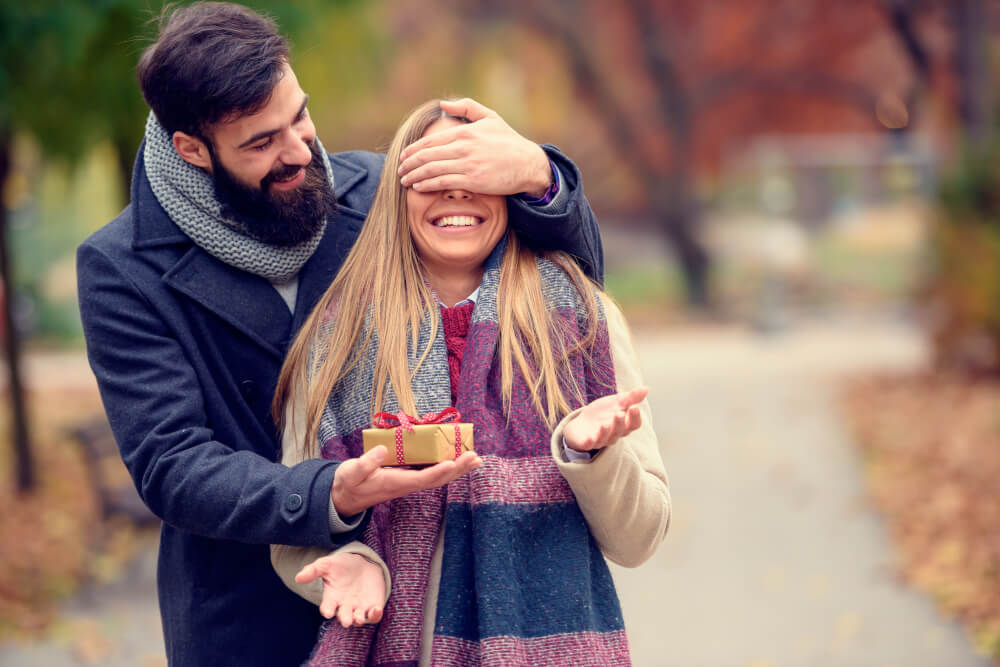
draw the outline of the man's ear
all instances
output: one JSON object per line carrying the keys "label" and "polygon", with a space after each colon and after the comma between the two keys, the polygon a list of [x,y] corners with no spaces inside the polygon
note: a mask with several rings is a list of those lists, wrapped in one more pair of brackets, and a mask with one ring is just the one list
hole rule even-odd
{"label": "man's ear", "polygon": [[180,131],[175,131],[172,137],[174,147],[178,154],[186,161],[195,166],[205,169],[211,173],[212,169],[212,162],[210,153],[208,147],[205,142],[198,138]]}

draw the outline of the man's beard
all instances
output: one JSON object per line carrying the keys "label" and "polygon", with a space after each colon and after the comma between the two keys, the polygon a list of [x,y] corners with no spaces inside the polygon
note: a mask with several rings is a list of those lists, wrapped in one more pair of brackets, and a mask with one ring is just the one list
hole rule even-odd
{"label": "man's beard", "polygon": [[217,158],[214,150],[210,150],[213,168],[212,173],[216,196],[220,203],[222,216],[237,223],[241,232],[263,243],[283,247],[296,246],[312,239],[321,228],[324,220],[336,211],[336,199],[328,178],[318,144],[315,140],[310,143],[312,159],[306,167],[305,180],[297,187],[288,191],[270,190],[270,184],[287,178],[297,173],[301,166],[285,165],[270,172],[261,182],[259,188],[248,186],[240,182]]}

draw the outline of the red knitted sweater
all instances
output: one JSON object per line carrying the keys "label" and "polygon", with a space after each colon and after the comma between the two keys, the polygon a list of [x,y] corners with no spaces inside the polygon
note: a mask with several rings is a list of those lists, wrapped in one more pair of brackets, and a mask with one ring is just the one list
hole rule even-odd
{"label": "red knitted sweater", "polygon": [[443,306],[440,308],[445,339],[447,348],[452,402],[454,406],[456,399],[456,393],[466,341],[472,314],[475,304],[470,301],[465,303],[448,308]]}

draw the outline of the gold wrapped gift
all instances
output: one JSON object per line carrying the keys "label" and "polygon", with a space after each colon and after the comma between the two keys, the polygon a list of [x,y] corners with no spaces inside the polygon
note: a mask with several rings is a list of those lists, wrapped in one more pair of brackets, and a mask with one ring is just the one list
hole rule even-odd
{"label": "gold wrapped gift", "polygon": [[[377,415],[374,425],[380,428],[363,429],[363,447],[366,452],[379,445],[384,445],[389,450],[384,466],[419,465],[429,465],[456,459],[463,451],[474,451],[473,424],[446,420],[459,417],[457,411],[447,413],[443,412],[436,415],[426,415],[420,419],[383,413]],[[399,424],[390,427],[390,423]]]}

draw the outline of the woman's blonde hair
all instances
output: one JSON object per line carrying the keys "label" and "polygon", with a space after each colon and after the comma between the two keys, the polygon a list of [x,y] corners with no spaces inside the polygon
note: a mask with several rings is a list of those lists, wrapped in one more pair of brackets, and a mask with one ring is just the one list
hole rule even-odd
{"label": "woman's blonde hair", "polygon": [[[279,378],[272,407],[274,418],[281,425],[288,400],[305,400],[306,432],[302,446],[308,448],[315,440],[322,414],[335,385],[361,360],[368,358],[371,346],[376,345],[371,415],[381,410],[390,384],[401,409],[412,415],[416,410],[410,379],[428,355],[438,330],[437,306],[421,272],[421,262],[411,238],[407,217],[406,191],[396,174],[402,149],[420,138],[435,121],[449,117],[436,99],[417,107],[402,123],[390,144],[372,207],[357,240],[338,273],[293,341]],[[497,352],[500,363],[503,407],[509,413],[515,367],[524,379],[537,412],[551,428],[583,398],[583,392],[569,366],[569,358],[578,352],[588,355],[597,331],[598,308],[593,285],[569,256],[559,252],[542,253],[566,272],[582,298],[587,318],[584,335],[562,330],[561,319],[553,318],[544,300],[537,260],[539,254],[521,245],[516,235],[508,227],[506,252],[502,263],[498,295],[499,338]],[[430,337],[426,350],[415,350],[422,321],[430,316]],[[330,317],[337,319],[324,341],[320,338]],[[409,365],[409,352],[419,353],[415,367]],[[295,393],[305,387],[305,397]]]}

